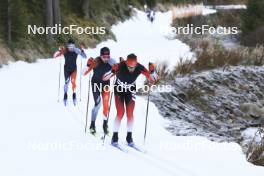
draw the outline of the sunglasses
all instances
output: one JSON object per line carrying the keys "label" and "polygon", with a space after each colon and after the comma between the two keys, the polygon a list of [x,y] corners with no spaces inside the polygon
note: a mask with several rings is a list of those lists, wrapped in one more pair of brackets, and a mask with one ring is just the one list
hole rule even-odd
{"label": "sunglasses", "polygon": [[102,54],[101,57],[105,59],[111,58],[110,57],[110,55],[108,54]]}
{"label": "sunglasses", "polygon": [[105,56],[109,56],[111,54],[109,53],[103,53],[100,55]]}

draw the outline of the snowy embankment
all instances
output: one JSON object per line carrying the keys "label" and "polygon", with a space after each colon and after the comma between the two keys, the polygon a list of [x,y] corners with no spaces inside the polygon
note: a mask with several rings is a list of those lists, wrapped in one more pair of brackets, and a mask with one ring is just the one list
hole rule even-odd
{"label": "snowy embankment", "polygon": [[238,5],[222,5],[210,6],[206,6],[206,8],[214,9],[221,10],[226,10],[241,9],[247,9],[247,6],[242,4]]}
{"label": "snowy embankment", "polygon": [[214,9],[205,7],[203,4],[190,5],[189,3],[189,5],[179,6],[172,7],[172,13],[173,19],[187,18],[188,17],[202,15],[208,15],[218,12]]}
{"label": "snowy embankment", "polygon": [[[154,104],[150,103],[149,122],[146,145],[147,153],[143,154],[132,150],[128,153],[124,153],[110,146],[110,138],[107,138],[103,147],[101,140],[88,134],[84,134],[85,114],[88,84],[88,77],[82,78],[82,101],[75,107],[70,104],[66,109],[61,102],[57,103],[57,95],[59,59],[40,60],[33,64],[29,64],[22,62],[11,63],[0,70],[0,79],[2,83],[0,94],[1,100],[0,105],[1,109],[0,124],[0,162],[1,166],[0,175],[11,176],[60,175],[67,176],[88,174],[89,175],[125,175],[129,176],[142,175],[175,175],[180,176],[243,175],[263,176],[264,168],[254,166],[246,161],[239,145],[234,143],[218,143],[212,142],[202,137],[179,137],[173,136],[164,129],[164,121]],[[95,49],[86,51],[89,56],[96,56],[101,46],[110,46],[113,57],[125,56],[131,52],[135,52],[142,63],[146,64],[150,60],[166,60],[174,65],[177,61],[177,56],[181,54],[190,54],[189,47],[177,40],[171,41],[166,40],[156,29],[158,25],[148,23],[143,13],[138,11],[138,16],[132,19],[113,27],[113,31],[117,38],[117,42],[109,41],[102,43]],[[146,102],[142,97],[136,97],[134,140],[138,145],[142,145],[145,119]],[[166,25],[170,25],[171,15],[170,12],[164,14],[158,13],[156,22]],[[126,120],[124,117],[121,128],[120,143],[124,145]],[[113,100],[109,121],[111,130],[113,120],[115,116],[115,108]],[[97,130],[101,132],[102,117],[100,112],[97,122]],[[89,109],[90,111],[93,105],[91,100]]]}
{"label": "snowy embankment", "polygon": [[234,10],[241,9],[245,9],[248,7],[245,5],[217,5],[213,6],[200,4],[193,5],[189,4],[190,5],[180,6],[176,6],[172,8],[173,18],[174,19],[181,18],[185,18],[193,16],[205,15],[204,16],[212,14],[217,13],[218,10]]}
{"label": "snowy embankment", "polygon": [[[185,76],[178,76],[174,79],[166,79],[166,84],[172,85],[173,89],[170,93],[152,93],[152,100],[158,108],[160,113],[165,119],[169,119],[170,122],[166,128],[175,135],[184,136],[189,136],[196,135],[203,136],[210,140],[223,142],[228,141],[237,142],[241,144],[246,136],[243,131],[247,128],[261,126],[264,121],[263,113],[264,113],[263,103],[262,103],[264,95],[262,91],[264,84],[264,71],[263,67],[249,66],[234,66],[203,71]],[[251,135],[247,138],[253,140]]]}

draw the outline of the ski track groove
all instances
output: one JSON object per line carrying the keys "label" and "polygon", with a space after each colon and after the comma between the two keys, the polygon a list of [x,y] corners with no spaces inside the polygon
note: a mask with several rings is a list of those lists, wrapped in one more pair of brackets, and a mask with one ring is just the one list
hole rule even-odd
{"label": "ski track groove", "polygon": [[[139,159],[152,167],[157,168],[161,171],[167,174],[174,176],[179,176],[186,175],[186,173],[179,172],[177,169],[174,169],[175,165],[173,165],[173,167],[168,166],[167,163],[163,163],[163,161],[161,160],[159,160],[148,155],[148,153],[144,153],[137,151],[136,150],[131,148],[132,149],[127,149],[129,150],[128,154],[131,156],[136,158]],[[188,175],[193,176],[195,175],[192,175],[188,174]],[[130,154],[133,153],[133,155]],[[127,147],[129,148],[128,145]]]}
{"label": "ski track groove", "polygon": [[[173,169],[175,168],[175,164],[169,162],[163,158],[160,157],[158,158],[153,155],[149,155],[151,154],[144,148],[145,152],[136,151],[136,149],[131,148],[125,144],[123,143],[119,145],[125,150],[123,151],[111,145],[107,139],[104,145],[109,145],[110,147],[111,152],[114,151],[116,151],[118,153],[122,152],[124,154],[134,158],[139,159],[152,167],[158,168],[160,170],[170,175],[177,176],[186,175],[187,172],[191,173],[189,174],[187,175],[194,176],[199,176],[195,174],[194,174],[187,170],[186,169],[177,167],[177,169]],[[83,125],[84,125],[83,121],[82,121],[76,111],[75,113],[74,111],[78,110],[78,111],[81,115],[80,109],[72,109],[77,107],[79,104],[78,102],[76,106],[73,106],[75,105],[69,103],[65,108],[70,114],[71,117],[76,121],[78,121],[78,124]],[[101,140],[94,136],[88,136],[96,138],[96,140]],[[179,170],[184,170],[185,173],[179,172]],[[140,147],[139,147],[140,149],[142,148]],[[109,137],[108,138],[111,140]]]}

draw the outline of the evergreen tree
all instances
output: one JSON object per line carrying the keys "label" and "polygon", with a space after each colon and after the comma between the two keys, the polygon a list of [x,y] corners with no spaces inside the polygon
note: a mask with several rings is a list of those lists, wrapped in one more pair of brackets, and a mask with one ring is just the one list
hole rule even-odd
{"label": "evergreen tree", "polygon": [[264,1],[262,0],[251,0],[248,2],[247,9],[243,15],[242,16],[243,23],[242,28],[242,40],[244,44],[253,46],[257,44],[264,44]]}

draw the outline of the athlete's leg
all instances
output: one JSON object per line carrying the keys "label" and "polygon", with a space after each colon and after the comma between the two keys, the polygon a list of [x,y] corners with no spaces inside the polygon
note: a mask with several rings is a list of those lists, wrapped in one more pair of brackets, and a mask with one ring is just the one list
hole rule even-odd
{"label": "athlete's leg", "polygon": [[124,114],[124,99],[122,95],[116,94],[115,95],[115,102],[117,114],[114,122],[113,132],[118,132],[120,127],[120,124]]}
{"label": "athlete's leg", "polygon": [[95,123],[96,119],[96,118],[98,114],[99,108],[100,110],[101,103],[100,90],[98,84],[99,83],[92,82],[92,89],[94,101],[94,106],[92,110],[92,116],[91,121],[94,121]]}
{"label": "athlete's leg", "polygon": [[115,92],[115,102],[117,114],[115,119],[114,122],[113,129],[112,144],[114,144],[118,142],[118,133],[120,126],[120,124],[124,114],[124,99],[122,95],[118,93]]}
{"label": "athlete's leg", "polygon": [[70,80],[70,72],[68,72],[68,71],[64,69],[64,76],[65,80],[64,89],[64,93],[67,93],[68,92],[68,88]]}
{"label": "athlete's leg", "polygon": [[75,94],[76,86],[76,80],[77,74],[77,70],[75,70],[75,71],[71,73],[71,77],[72,89]]}
{"label": "athlete's leg", "polygon": [[133,115],[135,104],[135,94],[133,93],[128,93],[127,95],[126,93],[125,100],[126,107],[127,123],[127,132],[131,132],[133,131],[134,119],[134,115]]}
{"label": "athlete's leg", "polygon": [[135,104],[135,94],[131,92],[129,93],[127,93],[125,97],[126,110],[127,120],[127,132],[126,141],[127,141],[129,145],[133,144],[132,131],[133,131],[134,119],[134,115],[133,115]]}
{"label": "athlete's leg", "polygon": [[109,111],[109,104],[110,94],[110,90],[109,85],[105,85],[103,90],[102,93],[103,109],[104,120],[107,120]]}

